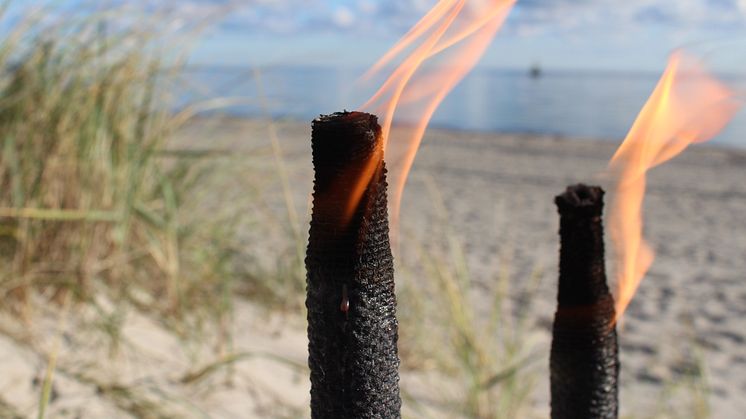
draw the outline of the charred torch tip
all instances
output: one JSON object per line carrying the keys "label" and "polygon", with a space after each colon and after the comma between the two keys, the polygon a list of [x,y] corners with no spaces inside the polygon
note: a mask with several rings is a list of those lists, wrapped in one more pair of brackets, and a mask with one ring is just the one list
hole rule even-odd
{"label": "charred torch tip", "polygon": [[346,111],[338,112],[326,115],[321,115],[313,121],[314,127],[321,126],[333,128],[339,126],[343,126],[347,127],[352,126],[359,126],[362,128],[367,128],[378,125],[378,119],[375,115],[363,112],[355,111]]}
{"label": "charred torch tip", "polygon": [[555,202],[561,214],[570,213],[581,213],[589,215],[601,215],[603,208],[603,197],[605,192],[601,187],[595,186],[590,186],[583,184],[568,186],[565,192],[559,195],[555,198]]}
{"label": "charred torch tip", "polygon": [[311,138],[315,167],[322,167],[337,168],[344,167],[356,167],[352,162],[367,161],[379,151],[383,149],[381,130],[377,116],[368,113],[343,111],[327,115],[322,115],[313,121]]}

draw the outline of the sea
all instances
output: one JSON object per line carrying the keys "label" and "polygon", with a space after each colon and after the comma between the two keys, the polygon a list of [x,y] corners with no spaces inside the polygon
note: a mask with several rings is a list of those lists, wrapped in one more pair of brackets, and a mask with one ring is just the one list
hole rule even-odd
{"label": "sea", "polygon": [[[532,77],[528,70],[475,69],[446,98],[433,116],[430,126],[483,132],[524,133],[616,141],[622,140],[658,81],[660,74],[586,71],[542,71],[540,76]],[[216,67],[192,67],[185,72],[185,80],[189,87],[179,99],[180,106],[198,103],[223,103],[207,112],[247,117],[287,118],[310,121],[320,114],[356,109],[368,99],[375,90],[377,80],[367,83],[359,82],[365,69],[281,66],[260,68]],[[720,146],[746,148],[746,111],[741,111],[711,143]],[[725,80],[739,87],[744,84],[742,79],[732,78]]]}

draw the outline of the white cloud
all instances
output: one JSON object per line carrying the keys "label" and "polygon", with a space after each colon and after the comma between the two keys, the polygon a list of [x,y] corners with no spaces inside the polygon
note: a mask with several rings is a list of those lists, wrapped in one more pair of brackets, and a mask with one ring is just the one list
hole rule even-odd
{"label": "white cloud", "polygon": [[658,25],[676,31],[705,30],[730,30],[742,28],[746,22],[746,0],[611,0],[517,0],[516,11],[508,22],[509,27],[517,33],[527,33],[526,27],[534,28],[536,32],[554,31],[577,32],[586,29],[600,31],[639,26],[651,27]]}
{"label": "white cloud", "polygon": [[337,26],[342,27],[349,27],[356,21],[356,17],[350,9],[343,6],[336,9],[333,14],[333,21]]}
{"label": "white cloud", "polygon": [[[358,9],[365,14],[372,14],[378,11],[378,6],[375,2],[368,0],[361,0],[357,2],[358,6]],[[746,0],[742,0],[745,1],[746,3]]]}
{"label": "white cloud", "polygon": [[[185,24],[192,22],[198,23],[220,19],[223,30],[289,33],[293,32],[338,30],[362,32],[386,36],[403,33],[427,11],[436,4],[437,0],[178,0],[107,0],[111,3],[164,11]],[[545,31],[572,31],[592,27],[663,24],[685,28],[731,26],[746,24],[746,0],[517,0],[515,11],[508,20],[508,28],[515,33],[539,33]],[[491,2],[496,0],[470,0],[467,4]]]}

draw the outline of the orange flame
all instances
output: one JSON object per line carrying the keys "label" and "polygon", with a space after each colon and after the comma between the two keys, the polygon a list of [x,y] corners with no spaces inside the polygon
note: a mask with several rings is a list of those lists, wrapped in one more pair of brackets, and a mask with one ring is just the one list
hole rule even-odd
{"label": "orange flame", "polygon": [[[376,74],[410,48],[410,53],[402,58],[401,62],[370,100],[361,107],[383,115],[382,132],[386,157],[392,165],[389,177],[393,186],[391,197],[392,215],[392,231],[396,231],[402,194],[408,174],[430,119],[444,98],[471,70],[477,63],[502,25],[516,0],[493,0],[471,1],[467,7],[466,0],[441,0],[388,52],[367,72],[364,79]],[[391,129],[395,115],[407,114],[415,122],[407,136],[400,141],[389,143]],[[442,57],[447,64],[429,70],[423,75],[423,64]],[[390,145],[394,145],[398,150],[392,151]]]}
{"label": "orange flame", "polygon": [[612,239],[615,245],[618,258],[616,320],[621,317],[634,295],[642,279],[654,260],[654,252],[642,236],[643,226],[642,209],[646,185],[646,175],[648,170],[667,161],[680,153],[692,143],[707,141],[719,133],[733,117],[742,104],[728,86],[708,73],[700,62],[681,51],[676,51],[671,56],[667,67],[658,84],[637,118],[624,141],[611,160],[610,166],[619,176],[616,188],[616,197],[610,219]]}

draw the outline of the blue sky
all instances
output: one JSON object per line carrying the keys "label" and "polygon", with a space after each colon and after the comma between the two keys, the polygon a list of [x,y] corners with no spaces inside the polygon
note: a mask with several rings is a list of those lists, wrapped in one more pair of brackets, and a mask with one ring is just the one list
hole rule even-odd
{"label": "blue sky", "polygon": [[[664,67],[668,52],[674,47],[705,41],[708,48],[716,50],[735,71],[746,59],[746,26],[746,0],[518,0],[517,5],[482,62],[482,67],[525,68],[536,61],[551,69],[612,69],[628,71],[658,71]],[[135,4],[152,9],[166,9],[175,22],[185,23],[207,21],[213,22],[194,51],[192,61],[199,64],[236,65],[264,65],[279,64],[369,66],[434,4],[436,0],[144,0],[131,1],[112,0],[112,3]],[[80,10],[83,4],[100,6],[101,1],[57,0],[57,4]],[[37,0],[20,4],[40,3],[47,0]]]}

